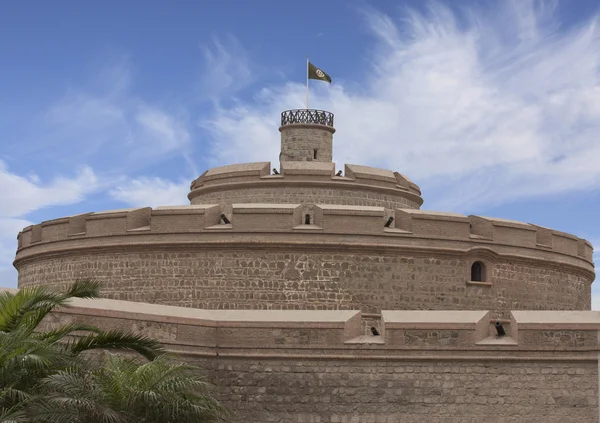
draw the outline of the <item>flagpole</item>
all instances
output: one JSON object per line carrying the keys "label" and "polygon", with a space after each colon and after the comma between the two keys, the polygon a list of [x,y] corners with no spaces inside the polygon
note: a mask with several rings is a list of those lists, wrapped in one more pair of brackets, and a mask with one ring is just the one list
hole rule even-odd
{"label": "flagpole", "polygon": [[307,60],[306,79],[306,108],[308,111],[309,105],[309,62],[309,58],[307,55]]}

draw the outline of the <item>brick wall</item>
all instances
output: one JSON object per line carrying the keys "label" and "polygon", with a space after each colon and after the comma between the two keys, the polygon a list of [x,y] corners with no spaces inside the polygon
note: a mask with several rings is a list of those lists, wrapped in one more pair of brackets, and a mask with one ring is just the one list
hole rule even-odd
{"label": "brick wall", "polygon": [[[600,320],[594,312],[545,312],[525,311],[512,313],[509,333],[520,333],[508,344],[479,330],[490,324],[488,312],[445,311],[405,312],[387,311],[380,344],[353,342],[360,329],[360,313],[353,311],[310,312],[240,311],[211,311],[104,300],[74,300],[74,308],[55,311],[44,323],[50,325],[57,323],[92,322],[101,328],[130,330],[157,338],[172,352],[179,353],[179,358],[200,366],[217,388],[217,395],[235,414],[234,423],[290,422],[349,423],[393,422],[428,423],[598,423],[598,387],[597,340]],[[442,334],[458,334],[450,345]],[[535,344],[536,338],[548,341]]]}
{"label": "brick wall", "polygon": [[[332,154],[333,128],[317,128],[304,125],[294,125],[292,126],[285,126],[280,128],[281,134],[281,152],[280,161],[307,161],[332,162]],[[317,150],[316,159],[314,150]]]}
{"label": "brick wall", "polygon": [[490,284],[485,286],[467,284],[470,274],[470,261],[465,258],[447,258],[404,256],[388,254],[352,254],[342,251],[334,253],[234,250],[226,249],[172,251],[146,246],[139,252],[128,250],[113,253],[75,252],[55,257],[39,257],[19,263],[19,286],[45,285],[58,286],[80,277],[94,277],[103,282],[106,295],[112,298],[213,309],[359,309],[369,313],[377,313],[384,309],[491,309],[497,315],[505,315],[508,309],[580,309],[589,309],[591,301],[591,279],[568,271],[523,264],[489,263],[491,274]]}
{"label": "brick wall", "polygon": [[221,398],[236,411],[239,422],[255,423],[272,422],[308,422],[331,423],[335,422],[440,423],[598,423],[597,392],[597,364],[593,362],[506,362],[432,361],[426,362],[347,360],[276,360],[220,359],[216,362],[195,361],[210,369],[209,374],[219,385]]}

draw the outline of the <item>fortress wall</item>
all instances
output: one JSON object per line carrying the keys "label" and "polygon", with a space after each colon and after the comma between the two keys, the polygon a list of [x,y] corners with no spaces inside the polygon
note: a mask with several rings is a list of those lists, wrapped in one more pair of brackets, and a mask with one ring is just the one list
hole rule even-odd
{"label": "fortress wall", "polygon": [[[306,312],[201,310],[104,300],[75,300],[73,308],[59,310],[51,315],[46,324],[81,322],[93,323],[105,329],[119,328],[144,333],[159,339],[172,352],[180,354],[182,359],[200,366],[217,386],[217,395],[235,414],[234,422],[256,423],[284,421],[293,423],[308,422],[336,423],[358,421],[386,422],[407,421],[419,423],[444,422],[563,423],[598,422],[598,344],[579,346],[567,342],[548,348],[524,344],[525,338],[536,337],[542,339],[555,328],[555,323],[542,312],[514,312],[511,323],[519,334],[517,342],[510,337],[488,340],[488,344],[474,341],[486,335],[481,331],[481,322],[490,324],[487,311],[467,312],[382,312],[386,318],[383,337],[352,337],[356,332],[358,311]],[[568,339],[598,337],[600,322],[595,312],[565,312],[558,318],[571,323],[560,328]],[[464,332],[450,345],[431,342],[431,337],[412,336],[418,333],[431,333],[436,330],[442,334],[449,331]],[[405,330],[404,343],[390,343],[395,331]]]}
{"label": "fortress wall", "polygon": [[233,248],[214,245],[203,248],[192,247],[173,249],[145,245],[113,251],[72,251],[68,255],[42,256],[18,264],[20,287],[39,285],[60,286],[81,277],[92,277],[101,281],[109,298],[216,309],[359,309],[371,313],[379,313],[381,309],[492,309],[495,316],[506,316],[506,309],[548,309],[552,310],[589,309],[591,304],[591,278],[570,270],[548,267],[538,263],[489,263],[490,285],[470,285],[470,260],[461,253],[453,257],[431,253],[423,255],[371,251],[349,252],[343,247],[319,251],[312,249],[278,247],[254,249],[250,245]]}
{"label": "fortress wall", "polygon": [[232,203],[315,203],[349,205],[382,206],[390,210],[397,208],[419,208],[423,201],[419,187],[403,175],[386,170],[356,165],[345,165],[345,176],[335,176],[335,164],[319,162],[291,162],[282,161],[279,175],[270,175],[270,163],[266,162],[232,165],[211,169],[193,182],[188,196],[192,204],[201,204],[218,203],[228,212]]}
{"label": "fortress wall", "polygon": [[336,423],[343,422],[473,423],[598,423],[597,394],[597,364],[593,362],[559,362],[529,361],[517,362],[473,360],[469,361],[365,360],[324,359],[318,360],[221,358],[217,361],[203,358],[190,359],[207,369],[210,377],[218,382],[220,395],[224,402],[236,412],[236,421],[241,423],[286,422],[292,423],[309,422]]}
{"label": "fortress wall", "polygon": [[242,189],[229,189],[224,186],[222,191],[213,191],[201,194],[191,199],[192,204],[219,204],[225,213],[231,213],[231,203],[281,203],[300,204],[305,203],[314,204],[348,205],[382,207],[389,210],[401,208],[418,208],[420,204],[416,202],[401,196],[358,189],[348,189],[344,187],[327,185],[323,187],[266,186],[260,187],[250,187]]}
{"label": "fortress wall", "polygon": [[[506,315],[507,309],[589,309],[591,302],[590,285],[594,278],[589,245],[586,241],[530,225],[510,223],[487,218],[407,209],[395,210],[395,227],[385,228],[386,215],[383,207],[249,203],[234,205],[230,224],[220,224],[220,206],[204,205],[119,210],[75,216],[28,227],[19,236],[19,249],[15,266],[19,269],[19,286],[45,285],[56,286],[81,277],[97,278],[106,284],[107,294],[113,298],[217,309],[358,309],[378,314],[382,309],[492,309],[496,315]],[[485,281],[470,281],[470,265],[481,260],[486,266]],[[311,225],[303,225],[305,213],[311,214]],[[540,237],[553,245],[537,244]]]}

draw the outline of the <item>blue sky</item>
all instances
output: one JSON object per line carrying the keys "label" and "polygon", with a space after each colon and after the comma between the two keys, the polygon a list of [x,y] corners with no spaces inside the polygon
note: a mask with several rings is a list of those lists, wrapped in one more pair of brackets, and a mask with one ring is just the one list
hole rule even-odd
{"label": "blue sky", "polygon": [[508,1],[309,1],[295,2],[223,0],[217,2],[193,1],[14,2],[2,4],[0,11],[0,285],[16,286],[16,273],[12,266],[18,230],[28,224],[77,213],[131,206],[185,204],[190,181],[209,167],[231,163],[270,160],[276,165],[279,147],[277,126],[280,110],[304,107],[305,55],[333,77],[333,85],[311,82],[311,105],[336,113],[335,160],[339,169],[346,163],[358,163],[397,170],[409,176],[423,188],[425,208],[522,220],[576,234],[600,246],[600,138],[600,6],[596,0],[544,2],[522,0]]}

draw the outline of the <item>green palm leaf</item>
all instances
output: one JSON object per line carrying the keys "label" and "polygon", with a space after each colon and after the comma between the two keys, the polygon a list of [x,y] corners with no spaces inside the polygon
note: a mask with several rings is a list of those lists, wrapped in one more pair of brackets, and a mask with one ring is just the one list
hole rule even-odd
{"label": "green palm leaf", "polygon": [[97,349],[110,349],[131,350],[136,352],[151,361],[163,352],[163,348],[158,341],[149,338],[142,335],[128,333],[118,330],[113,330],[108,332],[102,332],[95,334],[86,336],[69,342],[67,349],[73,354],[76,355],[82,352]]}

